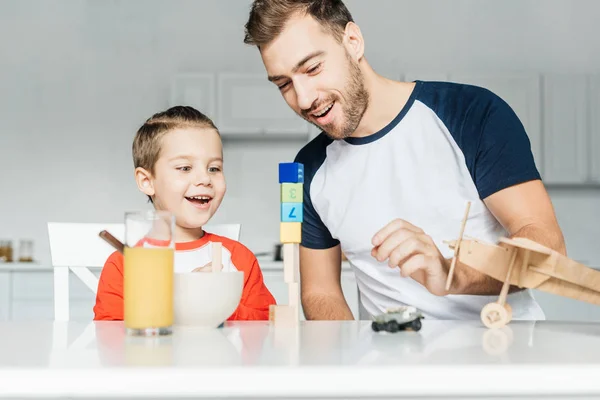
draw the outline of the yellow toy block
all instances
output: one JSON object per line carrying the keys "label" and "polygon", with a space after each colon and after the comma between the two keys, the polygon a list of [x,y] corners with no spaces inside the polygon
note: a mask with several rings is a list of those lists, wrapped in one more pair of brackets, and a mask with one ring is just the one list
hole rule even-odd
{"label": "yellow toy block", "polygon": [[280,222],[280,242],[284,244],[287,243],[301,243],[301,231],[302,223],[298,222]]}
{"label": "yellow toy block", "polygon": [[280,185],[281,187],[281,203],[303,203],[303,183],[284,183]]}

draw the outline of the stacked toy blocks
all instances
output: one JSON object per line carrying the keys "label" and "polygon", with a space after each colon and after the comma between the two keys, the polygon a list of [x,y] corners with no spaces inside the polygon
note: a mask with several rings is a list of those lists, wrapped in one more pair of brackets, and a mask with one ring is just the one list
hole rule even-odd
{"label": "stacked toy blocks", "polygon": [[280,208],[280,241],[283,245],[284,279],[288,286],[289,301],[287,306],[279,305],[271,306],[269,319],[279,325],[296,325],[300,319],[299,306],[300,301],[299,280],[299,245],[301,241],[301,236],[303,217],[303,198],[304,168],[302,163],[279,163],[279,170],[280,196],[281,201]]}

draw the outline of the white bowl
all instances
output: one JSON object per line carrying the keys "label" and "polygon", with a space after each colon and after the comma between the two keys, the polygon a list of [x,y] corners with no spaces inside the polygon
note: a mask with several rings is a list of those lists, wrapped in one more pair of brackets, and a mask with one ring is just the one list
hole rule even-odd
{"label": "white bowl", "polygon": [[230,317],[238,306],[242,296],[244,272],[238,271],[229,272],[206,272],[174,273],[174,323],[177,325],[216,328]]}

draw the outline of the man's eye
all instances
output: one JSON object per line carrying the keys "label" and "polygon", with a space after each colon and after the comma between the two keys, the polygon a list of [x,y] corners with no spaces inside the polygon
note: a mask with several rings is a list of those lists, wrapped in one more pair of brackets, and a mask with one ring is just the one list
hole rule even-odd
{"label": "man's eye", "polygon": [[320,63],[315,66],[311,68],[306,72],[310,73],[313,73],[317,71],[321,67],[322,63]]}
{"label": "man's eye", "polygon": [[288,86],[289,82],[285,82],[284,84],[280,85],[278,85],[278,87],[280,90],[286,88],[284,87]]}

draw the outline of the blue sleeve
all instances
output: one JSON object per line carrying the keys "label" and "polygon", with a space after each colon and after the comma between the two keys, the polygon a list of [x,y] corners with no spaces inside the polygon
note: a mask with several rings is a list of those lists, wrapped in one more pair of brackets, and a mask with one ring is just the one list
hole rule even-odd
{"label": "blue sleeve", "polygon": [[327,138],[323,133],[314,139],[303,148],[298,153],[294,161],[304,164],[303,204],[303,216],[301,245],[308,248],[315,249],[325,249],[333,247],[339,244],[339,240],[333,238],[330,232],[321,219],[313,205],[310,194],[310,189],[313,177],[325,160],[326,154],[326,147],[331,143],[331,139]]}
{"label": "blue sleeve", "polygon": [[536,167],[531,149],[531,144],[524,127],[516,114],[508,104],[497,96],[493,96],[489,109],[483,124],[475,159],[474,181],[480,196],[483,199],[505,188],[528,181],[542,179]]}
{"label": "blue sleeve", "polygon": [[443,82],[425,82],[418,99],[433,110],[442,121],[463,153],[467,167],[481,199],[485,198],[505,188],[532,180],[542,179],[536,167],[531,149],[531,144],[524,127],[513,109],[501,98],[487,89],[471,85]]}

